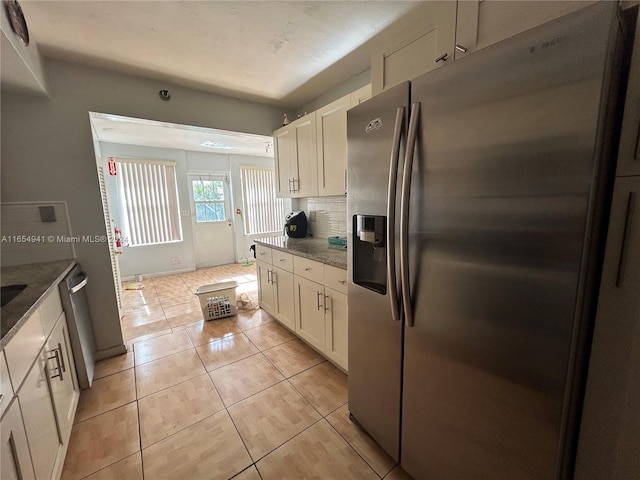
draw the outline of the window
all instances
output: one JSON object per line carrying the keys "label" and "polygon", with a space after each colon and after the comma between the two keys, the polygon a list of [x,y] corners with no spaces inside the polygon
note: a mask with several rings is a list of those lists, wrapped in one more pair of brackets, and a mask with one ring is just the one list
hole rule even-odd
{"label": "window", "polygon": [[224,187],[223,180],[192,180],[192,189],[197,223],[226,221]]}
{"label": "window", "polygon": [[171,162],[131,159],[117,159],[117,174],[121,200],[125,214],[125,226],[129,239],[129,246],[139,246],[182,241],[182,231],[180,219],[175,168],[175,163]]}
{"label": "window", "polygon": [[285,214],[285,199],[275,197],[275,177],[273,168],[240,167],[244,208],[245,212],[244,223],[245,234],[258,234],[282,231]]}

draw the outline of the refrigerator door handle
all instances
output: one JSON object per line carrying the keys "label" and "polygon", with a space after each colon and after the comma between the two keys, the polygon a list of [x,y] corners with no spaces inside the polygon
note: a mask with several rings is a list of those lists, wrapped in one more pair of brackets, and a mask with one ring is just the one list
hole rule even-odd
{"label": "refrigerator door handle", "polygon": [[399,300],[396,281],[395,240],[395,233],[396,217],[395,213],[396,201],[396,192],[400,145],[405,113],[405,107],[397,107],[396,116],[390,162],[387,207],[387,237],[386,241],[387,245],[387,273],[389,288],[389,294],[393,321],[401,321]]}
{"label": "refrigerator door handle", "polygon": [[409,205],[412,167],[420,110],[420,103],[415,101],[412,105],[408,131],[408,137],[404,163],[401,196],[400,229],[400,263],[402,296],[404,312],[407,327],[413,327],[414,321],[411,305],[410,286],[410,280],[408,268],[408,231]]}

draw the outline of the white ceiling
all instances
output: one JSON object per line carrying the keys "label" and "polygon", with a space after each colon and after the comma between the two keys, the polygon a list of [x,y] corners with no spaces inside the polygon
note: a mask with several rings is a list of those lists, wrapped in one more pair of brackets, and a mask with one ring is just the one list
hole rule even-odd
{"label": "white ceiling", "polygon": [[370,65],[370,54],[364,43],[416,6],[420,2],[392,1],[132,1],[127,0],[95,1],[22,0],[21,4],[29,27],[30,35],[44,55],[132,74],[230,96],[286,107],[300,107],[331,88],[368,69]]}
{"label": "white ceiling", "polygon": [[[365,42],[418,5],[409,1],[180,1],[169,0],[143,1],[119,0],[97,1],[77,0],[20,0],[30,35],[43,55],[225,95],[293,109],[305,105],[333,87],[368,69],[370,65],[370,52]],[[273,157],[271,138],[97,113],[92,113],[91,120],[94,136],[104,142],[218,153]],[[209,140],[210,148],[201,144]]]}
{"label": "white ceiling", "polygon": [[[170,148],[211,153],[257,156],[273,158],[273,151],[272,138],[267,136],[240,133],[140,119],[100,113],[90,112],[90,119],[94,138],[102,142],[165,148]],[[202,146],[206,141],[210,146]]]}

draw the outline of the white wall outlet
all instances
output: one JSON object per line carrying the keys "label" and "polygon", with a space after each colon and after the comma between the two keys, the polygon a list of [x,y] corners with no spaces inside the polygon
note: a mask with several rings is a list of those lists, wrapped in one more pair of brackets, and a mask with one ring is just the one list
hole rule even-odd
{"label": "white wall outlet", "polygon": [[316,219],[316,211],[314,210],[310,210],[309,213],[309,221],[315,221]]}
{"label": "white wall outlet", "polygon": [[171,265],[176,265],[180,264],[180,261],[178,257],[171,257]]}
{"label": "white wall outlet", "polygon": [[181,216],[184,217],[189,217],[190,215],[190,210],[181,210]]}

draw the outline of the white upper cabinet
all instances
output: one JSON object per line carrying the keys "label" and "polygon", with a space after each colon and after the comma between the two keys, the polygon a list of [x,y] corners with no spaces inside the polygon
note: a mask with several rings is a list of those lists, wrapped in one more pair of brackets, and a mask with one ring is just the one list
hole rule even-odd
{"label": "white upper cabinet", "polygon": [[277,196],[288,198],[346,195],[346,143],[347,139],[346,116],[347,110],[370,98],[372,94],[371,83],[273,132],[277,189]]}
{"label": "white upper cabinet", "polygon": [[293,158],[295,146],[295,140],[290,124],[277,130],[273,133],[275,164],[275,170],[277,186],[277,197],[291,197],[292,191],[291,181],[294,164]]}
{"label": "white upper cabinet", "polygon": [[485,0],[460,0],[462,1],[427,2],[415,9],[409,17],[400,20],[380,34],[372,50],[371,75],[374,95],[403,81],[410,80],[446,64],[529,29],[594,3],[590,1],[559,1],[553,2]]}
{"label": "white upper cabinet", "polygon": [[457,20],[455,34],[455,59],[461,58],[469,54],[534,27],[594,3],[589,1],[566,1],[544,2],[534,1],[466,0],[457,2]]}
{"label": "white upper cabinet", "polygon": [[370,83],[355,91],[350,94],[350,109],[369,99],[372,95],[372,86]]}
{"label": "white upper cabinet", "polygon": [[346,111],[351,107],[351,95],[347,95],[316,111],[318,176],[318,194],[321,196],[342,195],[346,194],[346,177],[347,159],[346,155],[347,129]]}
{"label": "white upper cabinet", "polygon": [[306,197],[317,196],[318,192],[317,183],[317,160],[316,137],[316,117],[315,112],[313,112],[291,123],[295,136],[295,143],[296,149],[294,153],[295,165],[297,168],[297,175],[293,176],[293,190],[292,197]]}
{"label": "white upper cabinet", "polygon": [[291,198],[317,196],[316,120],[314,111],[273,132],[277,185],[277,196],[282,197],[293,197]]}
{"label": "white upper cabinet", "polygon": [[415,9],[410,17],[401,19],[380,34],[372,50],[371,69],[372,91],[375,95],[406,80],[410,80],[452,61],[454,56],[455,31],[457,7],[456,2],[448,1],[423,2],[425,3]]}

